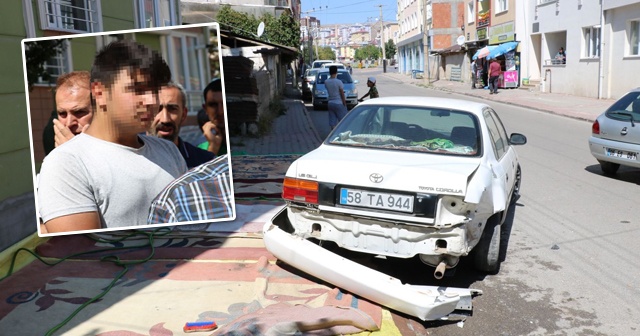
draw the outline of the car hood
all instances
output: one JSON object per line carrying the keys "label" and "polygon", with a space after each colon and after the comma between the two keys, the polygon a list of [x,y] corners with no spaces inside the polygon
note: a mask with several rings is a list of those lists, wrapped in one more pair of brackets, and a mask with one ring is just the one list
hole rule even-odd
{"label": "car hood", "polygon": [[480,158],[452,156],[387,150],[353,148],[330,145],[322,145],[317,149],[296,160],[288,169],[287,176],[327,183],[341,184],[350,186],[414,192],[461,195],[466,195],[468,179],[477,169],[481,162]]}

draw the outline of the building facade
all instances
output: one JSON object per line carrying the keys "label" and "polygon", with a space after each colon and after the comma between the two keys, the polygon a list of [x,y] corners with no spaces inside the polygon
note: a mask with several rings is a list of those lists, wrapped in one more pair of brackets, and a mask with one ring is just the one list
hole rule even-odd
{"label": "building facade", "polygon": [[[624,0],[581,1],[577,5],[565,1],[551,0],[529,1],[526,8],[525,23],[521,25],[527,37],[521,51],[523,64],[523,76],[539,82],[542,91],[598,98],[618,98],[631,89],[640,86],[636,75],[640,69],[640,1]],[[565,64],[554,62],[556,53],[560,47],[564,47],[566,54]]]}

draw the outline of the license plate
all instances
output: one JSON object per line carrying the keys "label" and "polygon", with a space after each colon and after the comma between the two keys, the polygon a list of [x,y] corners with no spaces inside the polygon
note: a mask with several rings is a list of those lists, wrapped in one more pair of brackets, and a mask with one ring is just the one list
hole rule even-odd
{"label": "license plate", "polygon": [[621,158],[631,160],[637,160],[637,153],[633,152],[626,151],[614,149],[612,148],[605,148],[606,154],[607,156]]}
{"label": "license plate", "polygon": [[345,188],[341,188],[340,193],[340,197],[339,204],[344,205],[356,206],[380,209],[406,212],[410,213],[413,212],[413,205],[414,197],[410,196],[397,194],[376,192]]}

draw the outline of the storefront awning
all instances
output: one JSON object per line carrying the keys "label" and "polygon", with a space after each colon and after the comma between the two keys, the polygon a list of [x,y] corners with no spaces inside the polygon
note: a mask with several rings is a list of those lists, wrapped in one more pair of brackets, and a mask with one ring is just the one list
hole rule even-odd
{"label": "storefront awning", "polygon": [[456,53],[461,52],[465,50],[463,46],[457,44],[440,50],[433,50],[433,53],[439,54],[443,54]]}
{"label": "storefront awning", "polygon": [[487,56],[487,59],[492,59],[502,55],[517,48],[519,42],[515,41],[513,42],[507,42],[497,45],[491,50]]}

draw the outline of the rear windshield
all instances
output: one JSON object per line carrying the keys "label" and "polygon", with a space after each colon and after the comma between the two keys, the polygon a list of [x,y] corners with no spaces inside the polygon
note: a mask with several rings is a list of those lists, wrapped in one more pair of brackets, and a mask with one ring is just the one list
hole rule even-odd
{"label": "rear windshield", "polygon": [[612,119],[619,120],[631,120],[632,117],[634,121],[640,121],[640,92],[630,92],[621,98],[612,105],[606,112],[606,116]]}
{"label": "rear windshield", "polygon": [[481,156],[481,134],[476,116],[470,112],[425,107],[405,106],[388,106],[365,105],[354,108],[326,139],[327,144],[335,145],[431,153],[447,155]]}
{"label": "rear windshield", "polygon": [[331,63],[331,61],[315,61],[312,66],[312,68],[318,68],[322,67],[323,64]]}
{"label": "rear windshield", "polygon": [[[341,80],[344,84],[349,84],[353,83],[352,77],[350,76],[348,72],[338,72],[337,78]],[[319,84],[323,84],[327,78],[328,79],[330,77],[329,72],[324,72],[317,75],[316,82]]]}

